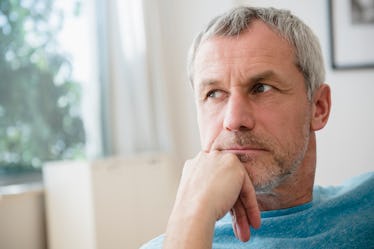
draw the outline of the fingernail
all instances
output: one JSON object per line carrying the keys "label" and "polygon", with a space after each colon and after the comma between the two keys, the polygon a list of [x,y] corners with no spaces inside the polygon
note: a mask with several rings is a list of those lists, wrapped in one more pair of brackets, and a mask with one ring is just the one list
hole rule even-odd
{"label": "fingernail", "polygon": [[234,222],[234,233],[236,238],[239,239],[238,234],[238,229],[237,224],[238,223]]}

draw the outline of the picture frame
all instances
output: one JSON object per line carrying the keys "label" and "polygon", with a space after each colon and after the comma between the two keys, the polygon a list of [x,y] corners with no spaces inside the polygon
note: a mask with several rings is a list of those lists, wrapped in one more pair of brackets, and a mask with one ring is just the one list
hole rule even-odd
{"label": "picture frame", "polygon": [[328,0],[329,18],[329,23],[331,63],[333,69],[363,69],[374,68],[374,0]]}

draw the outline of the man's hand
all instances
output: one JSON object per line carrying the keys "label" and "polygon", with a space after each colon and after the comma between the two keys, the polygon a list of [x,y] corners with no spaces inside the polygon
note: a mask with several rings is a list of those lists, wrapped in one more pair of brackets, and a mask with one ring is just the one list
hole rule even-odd
{"label": "man's hand", "polygon": [[[248,241],[250,236],[249,226],[256,228],[260,227],[260,214],[256,198],[255,190],[247,173],[236,155],[214,151],[209,153],[201,152],[193,159],[186,162],[172,213],[170,217],[165,240],[165,248],[172,248],[176,246],[179,248],[211,248],[212,239],[215,222],[230,211],[233,219],[233,228],[236,236],[242,241]],[[185,241],[189,245],[184,245]]]}

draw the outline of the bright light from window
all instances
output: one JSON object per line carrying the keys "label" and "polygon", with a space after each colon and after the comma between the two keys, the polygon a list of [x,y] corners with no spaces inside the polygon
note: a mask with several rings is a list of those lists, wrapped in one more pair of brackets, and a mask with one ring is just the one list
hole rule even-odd
{"label": "bright light from window", "polygon": [[46,1],[14,0],[0,1],[0,78],[0,172],[6,168],[40,168],[43,162],[52,160],[73,159],[88,157],[94,157],[101,154],[100,116],[100,106],[98,86],[96,19],[94,4],[90,0]]}

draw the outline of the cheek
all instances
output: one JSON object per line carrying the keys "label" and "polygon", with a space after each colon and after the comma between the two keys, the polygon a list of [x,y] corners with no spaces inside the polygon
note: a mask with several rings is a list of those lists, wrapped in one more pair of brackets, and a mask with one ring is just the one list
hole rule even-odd
{"label": "cheek", "polygon": [[304,138],[310,126],[310,112],[308,111],[306,106],[297,108],[294,106],[278,106],[278,108],[276,107],[271,110],[259,112],[257,125],[263,127],[264,131],[274,135],[273,136],[276,138],[278,144],[284,147],[285,146],[290,143],[300,143]]}
{"label": "cheek", "polygon": [[305,146],[306,140],[309,136],[310,126],[310,118],[309,114],[306,110],[302,110],[304,111],[295,116],[289,117],[290,123],[286,131],[286,135],[290,141],[291,145],[295,146],[295,150],[297,150]]}

